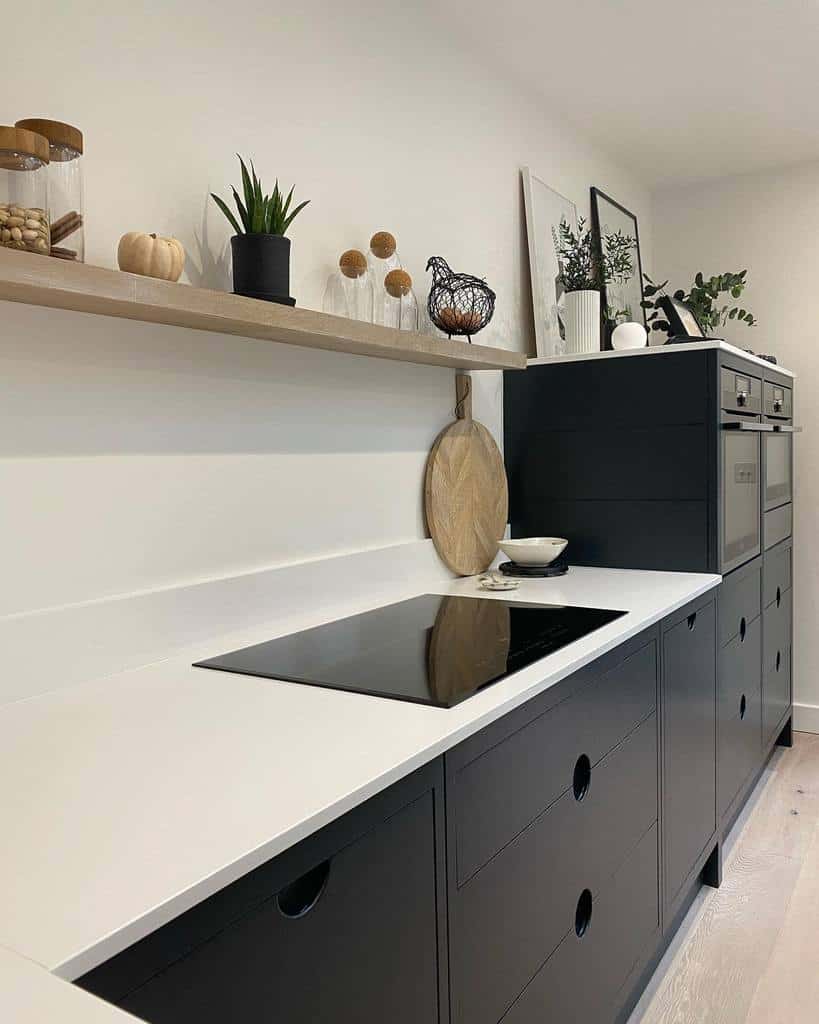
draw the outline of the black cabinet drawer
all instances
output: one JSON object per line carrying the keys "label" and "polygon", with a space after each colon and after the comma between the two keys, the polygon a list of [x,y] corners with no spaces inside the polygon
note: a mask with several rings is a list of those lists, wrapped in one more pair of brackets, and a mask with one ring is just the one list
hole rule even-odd
{"label": "black cabinet drawer", "polygon": [[709,603],[691,605],[681,613],[678,621],[663,633],[663,726],[664,832],[663,837],[665,865],[664,881],[666,906],[670,905],[690,875],[716,829],[716,637],[715,606],[712,598]]}
{"label": "black cabinet drawer", "polygon": [[757,559],[749,565],[736,570],[725,577],[718,591],[719,643],[722,647],[745,629],[747,625],[759,616],[761,611],[761,561]]}
{"label": "black cabinet drawer", "polygon": [[721,649],[718,656],[719,667],[718,678],[718,704],[720,721],[727,721],[737,714],[742,693],[755,687],[759,689],[761,677],[762,655],[762,619],[758,617],[745,626],[742,632]]}
{"label": "black cabinet drawer", "polygon": [[718,817],[723,818],[739,791],[761,764],[761,683],[759,665],[761,646],[757,644],[756,657],[756,670],[748,674],[740,691],[734,694],[734,704],[721,703],[718,733]]}
{"label": "black cabinet drawer", "polygon": [[443,848],[435,825],[442,815],[440,762],[436,762],[381,794],[196,907],[81,979],[78,984],[153,1024],[224,1024],[228,1022],[273,1020],[296,1024],[330,1021],[334,1024],[435,1023],[448,1019],[444,967],[439,975],[446,939],[441,880]]}
{"label": "black cabinet drawer", "polygon": [[792,586],[792,544],[788,542],[766,552],[764,557],[763,580],[763,607],[767,607],[775,602],[781,603],[782,597]]}
{"label": "black cabinet drawer", "polygon": [[763,516],[763,544],[766,551],[792,536],[792,504],[787,504],[770,511],[765,512]]}
{"label": "black cabinet drawer", "polygon": [[572,788],[461,888],[451,892],[453,1020],[461,1024],[495,1024],[572,926],[578,894],[587,888],[596,896],[605,889],[605,884],[657,818],[657,715],[651,715],[618,747],[592,769],[586,790]]}
{"label": "black cabinet drawer", "polygon": [[657,666],[656,641],[652,641],[581,687],[577,692],[479,754],[455,772],[450,806],[454,816],[458,885],[466,881],[572,785],[577,760],[584,755],[593,766],[656,708]]}
{"label": "black cabinet drawer", "polygon": [[786,591],[778,606],[775,602],[766,608],[763,614],[763,663],[762,690],[763,708],[762,712],[763,734],[763,744],[770,741],[778,725],[791,705],[791,673],[792,591]]}
{"label": "black cabinet drawer", "polygon": [[[628,994],[624,986],[634,967],[659,936],[658,871],[658,837],[655,825],[645,836],[602,893],[592,896],[590,917],[588,899],[582,906],[579,895],[576,901],[577,929],[573,926],[556,950],[503,1018],[503,1024],[611,1024]],[[576,934],[588,922],[581,935]]]}

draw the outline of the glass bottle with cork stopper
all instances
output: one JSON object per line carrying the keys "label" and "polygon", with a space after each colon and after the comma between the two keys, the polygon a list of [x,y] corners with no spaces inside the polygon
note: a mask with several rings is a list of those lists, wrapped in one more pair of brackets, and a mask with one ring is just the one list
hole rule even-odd
{"label": "glass bottle with cork stopper", "polygon": [[48,185],[49,145],[44,137],[31,131],[8,126],[0,126],[0,246],[48,256],[50,245],[48,207]]}
{"label": "glass bottle with cork stopper", "polygon": [[412,289],[412,278],[404,269],[395,269],[388,272],[384,279],[382,290],[376,299],[376,322],[386,326],[404,330],[417,331],[419,321],[418,304]]}
{"label": "glass bottle with cork stopper", "polygon": [[378,231],[371,237],[369,251],[367,255],[367,262],[373,281],[373,286],[376,299],[375,306],[375,322],[382,324],[383,305],[380,301],[384,291],[384,282],[387,274],[396,269],[400,270],[402,265],[397,253],[397,243],[394,235],[387,231]]}
{"label": "glass bottle with cork stopper", "polygon": [[28,118],[16,122],[16,128],[37,133],[48,140],[49,152],[48,182],[51,219],[51,255],[70,260],[84,261],[85,252],[84,221],[83,153],[84,147],[82,132],[74,126],[58,121],[40,118]]}
{"label": "glass bottle with cork stopper", "polygon": [[358,250],[352,249],[343,252],[339,260],[338,268],[328,279],[322,306],[324,312],[366,322],[372,322],[374,297],[372,277],[368,269],[366,257]]}

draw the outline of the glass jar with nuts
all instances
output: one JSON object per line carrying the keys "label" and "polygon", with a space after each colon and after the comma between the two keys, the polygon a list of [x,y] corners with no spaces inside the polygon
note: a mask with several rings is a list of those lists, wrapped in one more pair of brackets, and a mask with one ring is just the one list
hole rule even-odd
{"label": "glass jar with nuts", "polygon": [[47,138],[49,144],[48,191],[49,196],[51,256],[83,262],[85,254],[84,223],[83,154],[84,149],[82,132],[78,128],[63,122],[41,118],[28,118],[16,122],[16,126]]}
{"label": "glass jar with nuts", "polygon": [[0,246],[46,255],[50,253],[50,232],[48,210],[48,193],[47,170],[49,162],[49,145],[47,140],[39,134],[23,129],[0,126]]}

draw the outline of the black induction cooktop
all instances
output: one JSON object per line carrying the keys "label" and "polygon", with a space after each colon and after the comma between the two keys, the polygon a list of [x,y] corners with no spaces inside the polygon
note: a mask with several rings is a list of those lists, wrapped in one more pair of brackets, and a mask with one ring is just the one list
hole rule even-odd
{"label": "black induction cooktop", "polygon": [[278,638],[196,663],[196,666],[449,708],[485,687],[584,636],[623,615],[624,611],[528,603],[473,597],[425,595]]}

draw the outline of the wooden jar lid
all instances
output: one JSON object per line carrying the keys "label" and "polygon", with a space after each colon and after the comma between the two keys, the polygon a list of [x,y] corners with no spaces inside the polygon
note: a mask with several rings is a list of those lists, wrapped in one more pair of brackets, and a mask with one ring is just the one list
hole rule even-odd
{"label": "wooden jar lid", "polygon": [[42,135],[28,129],[8,126],[0,126],[0,150],[14,152],[38,158],[44,163],[48,163],[50,149],[48,139]]}
{"label": "wooden jar lid", "polygon": [[29,118],[16,121],[16,127],[36,133],[45,137],[51,145],[63,145],[75,150],[82,155],[83,151],[83,134],[79,129],[69,124],[49,119],[33,118]]}

